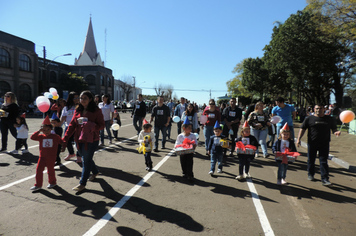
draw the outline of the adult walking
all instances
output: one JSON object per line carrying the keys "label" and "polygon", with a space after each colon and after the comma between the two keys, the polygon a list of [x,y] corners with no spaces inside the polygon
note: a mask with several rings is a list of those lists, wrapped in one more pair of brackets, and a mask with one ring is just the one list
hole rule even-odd
{"label": "adult walking", "polygon": [[204,125],[204,131],[205,143],[206,155],[208,155],[209,157],[208,149],[210,141],[210,137],[214,135],[214,126],[217,120],[220,124],[221,123],[221,119],[220,112],[216,107],[215,101],[214,99],[210,99],[209,102],[209,108],[204,110],[202,115],[204,115],[208,117],[207,121]]}
{"label": "adult walking", "polygon": [[[263,153],[263,158],[267,158],[269,155],[267,151],[267,147],[266,140],[268,132],[268,128],[271,124],[269,121],[269,117],[267,113],[263,111],[264,105],[262,102],[257,102],[255,106],[255,110],[249,114],[248,122],[251,128],[251,134],[256,138],[260,145]],[[257,158],[259,153],[258,146],[256,152],[255,157]]]}
{"label": "adult walking", "polygon": [[[230,156],[233,156],[233,152],[235,148],[235,140],[237,137],[238,130],[240,125],[240,122],[242,118],[242,109],[238,108],[236,105],[236,98],[231,98],[230,101],[230,106],[227,107],[223,110],[222,115],[224,123],[223,134],[225,137],[229,137],[229,134],[230,134],[231,138],[232,142],[230,154]],[[228,133],[230,132],[230,130],[232,130],[233,134]],[[225,155],[226,153],[226,148],[225,150]]]}
{"label": "adult walking", "polygon": [[[105,124],[103,116],[101,111],[95,103],[93,94],[89,91],[83,91],[80,95],[80,103],[76,109],[72,119],[70,123],[63,139],[64,143],[62,147],[62,151],[64,151],[70,137],[74,134],[74,138],[77,144],[78,150],[83,162],[83,167],[80,182],[73,190],[78,192],[84,190],[87,183],[88,178],[91,181],[95,179],[99,172],[93,160],[93,156],[98,146],[99,142],[99,131],[105,128]],[[89,178],[90,173],[91,171],[93,175]]]}
{"label": "adult walking", "polygon": [[[142,94],[139,94],[137,97],[138,101],[137,102],[136,101],[132,110],[131,118],[133,118],[133,124],[137,132],[137,135],[140,135],[139,134],[142,129],[142,127],[143,121],[146,115],[146,105],[144,101],[143,102],[143,98]],[[138,126],[137,124],[138,122]]]}
{"label": "adult walking", "polygon": [[190,103],[187,108],[185,112],[184,111],[181,117],[181,121],[185,121],[186,117],[188,117],[188,119],[192,125],[193,127],[192,131],[195,133],[196,133],[199,127],[198,123],[198,119],[197,112],[195,110],[194,105]]}
{"label": "adult walking", "polygon": [[[102,96],[102,98],[103,102],[99,103],[99,106],[98,106],[101,110],[104,118],[105,124],[105,128],[107,132],[109,141],[109,144],[112,144],[112,136],[110,128],[113,123],[114,113],[115,109],[113,104],[112,104],[110,100],[110,96],[107,94],[106,94]],[[100,137],[101,143],[100,141],[100,146],[104,146],[104,129],[100,130]]]}
{"label": "adult walking", "polygon": [[[180,104],[177,105],[174,112],[174,116],[176,116],[181,117],[184,111],[186,111],[187,107],[187,104],[185,103],[185,99],[186,98],[182,97],[180,99]],[[181,133],[181,129],[182,123],[184,120],[182,122],[178,122],[177,125],[177,129],[178,135]]]}
{"label": "adult walking", "polygon": [[293,120],[294,120],[296,116],[296,112],[294,106],[287,104],[283,103],[285,102],[284,98],[280,97],[279,97],[275,99],[276,106],[272,109],[272,116],[276,116],[277,115],[281,117],[282,118],[280,122],[278,123],[277,124],[277,128],[276,133],[277,131],[277,137],[279,137],[280,129],[285,125],[283,124],[288,123],[290,130],[291,139],[294,140],[295,136],[294,131]]}
{"label": "adult walking", "polygon": [[[62,124],[65,123],[65,128],[64,133],[66,133],[66,132],[75,112],[76,107],[79,103],[79,94],[73,91],[69,93],[66,104],[63,109],[62,111],[61,122]],[[70,160],[71,158],[76,156],[74,153],[73,143],[74,141],[74,135],[72,135],[68,140],[69,145],[67,145],[68,155],[63,159],[66,161]],[[81,162],[81,157],[77,155],[77,163]]]}
{"label": "adult walking", "polygon": [[0,152],[4,152],[7,151],[8,133],[9,129],[11,134],[16,140],[17,136],[17,129],[13,126],[16,122],[16,117],[18,116],[19,112],[19,107],[17,103],[17,99],[14,93],[12,92],[7,92],[4,97],[4,102],[1,107],[1,109],[5,112],[1,117],[1,123],[2,147],[0,151]]}
{"label": "adult walking", "polygon": [[319,153],[319,157],[321,178],[322,184],[326,186],[331,184],[329,180],[329,172],[328,161],[330,142],[331,137],[330,130],[337,136],[338,136],[342,133],[337,130],[336,122],[333,118],[324,114],[325,110],[323,104],[319,104],[314,106],[314,115],[306,117],[300,129],[297,141],[298,148],[301,144],[301,139],[308,128],[308,159],[307,164],[308,180],[314,180],[315,170],[315,161],[318,151]]}
{"label": "adult walking", "polygon": [[162,144],[161,148],[165,150],[166,137],[167,133],[166,130],[169,124],[170,120],[170,112],[168,106],[165,105],[163,96],[159,96],[157,99],[157,105],[153,107],[150,122],[151,124],[154,119],[154,130],[155,136],[154,151],[158,153],[158,147],[159,133],[161,130],[162,136]]}

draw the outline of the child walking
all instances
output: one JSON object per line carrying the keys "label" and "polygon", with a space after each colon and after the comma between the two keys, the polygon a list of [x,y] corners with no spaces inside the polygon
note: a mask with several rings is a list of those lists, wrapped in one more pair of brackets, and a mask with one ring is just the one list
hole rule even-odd
{"label": "child walking", "polygon": [[146,170],[149,171],[153,170],[152,169],[152,164],[153,164],[151,159],[152,143],[154,143],[155,139],[155,137],[153,133],[151,132],[152,128],[152,124],[148,123],[146,119],[144,119],[143,124],[143,130],[141,130],[138,137],[138,141],[140,145],[139,150],[143,150],[143,152],[145,159]]}
{"label": "child walking", "polygon": [[[180,155],[180,160],[183,176],[185,178],[192,182],[194,180],[193,167],[193,159],[194,153],[187,153],[189,154]],[[182,126],[183,130],[183,132],[177,136],[176,143],[175,141],[175,146],[182,144],[185,139],[187,139],[191,141],[193,141],[193,147],[195,150],[197,141],[196,136],[192,133],[193,126],[190,122],[188,118],[187,117]]]}
{"label": "child walking", "polygon": [[[63,132],[63,128],[61,126],[61,122],[60,120],[54,112],[51,119],[51,123],[53,127],[52,133],[56,134],[61,137],[62,137]],[[55,165],[59,165],[63,164],[61,163],[60,154],[61,150],[61,146],[59,143],[58,147],[56,159],[56,161]]]}
{"label": "child walking", "polygon": [[[251,178],[251,176],[249,172],[250,167],[250,163],[254,158],[254,154],[243,154],[239,153],[238,155],[239,161],[239,175],[234,179],[241,180],[245,178]],[[235,143],[239,142],[240,141],[245,145],[252,145],[256,147],[256,150],[258,146],[258,142],[257,140],[254,136],[250,135],[250,128],[247,121],[245,121],[241,131],[241,135],[239,138],[235,139]],[[245,175],[243,171],[243,170],[245,169]]]}
{"label": "child walking", "polygon": [[[290,134],[290,130],[288,124],[286,123],[280,131],[280,134],[277,141],[274,144],[272,148],[273,153],[283,152],[287,149],[289,149],[291,153],[292,152],[297,152],[297,150],[294,141],[291,139]],[[282,163],[284,162],[280,160],[276,160],[278,167],[277,181],[277,185],[286,185],[287,183],[285,179],[286,179],[286,174],[288,166],[288,162],[286,163]]]}
{"label": "child walking", "polygon": [[29,189],[34,192],[39,190],[42,188],[43,180],[43,170],[47,167],[48,176],[49,184],[46,188],[50,189],[56,186],[56,180],[54,166],[56,160],[56,156],[58,145],[62,143],[61,138],[56,134],[52,134],[51,131],[53,127],[52,126],[48,116],[46,116],[39,131],[34,132],[31,137],[32,141],[33,140],[39,141],[39,148],[40,152],[36,170],[36,182],[34,186]]}
{"label": "child walking", "polygon": [[28,135],[28,126],[25,119],[26,115],[24,112],[22,115],[17,117],[14,126],[17,130],[17,136],[14,150],[9,153],[14,154],[18,154],[18,152],[21,148],[23,145],[25,149],[22,150],[22,154],[28,153],[29,152],[28,149],[27,141]]}
{"label": "child walking", "polygon": [[218,162],[218,168],[217,173],[222,173],[223,162],[223,156],[224,150],[222,146],[221,139],[225,138],[225,137],[222,133],[222,129],[218,121],[216,121],[214,128],[214,135],[210,137],[210,140],[208,148],[208,154],[210,155],[211,159],[211,166],[210,170],[208,174],[213,175],[215,170],[216,162]]}

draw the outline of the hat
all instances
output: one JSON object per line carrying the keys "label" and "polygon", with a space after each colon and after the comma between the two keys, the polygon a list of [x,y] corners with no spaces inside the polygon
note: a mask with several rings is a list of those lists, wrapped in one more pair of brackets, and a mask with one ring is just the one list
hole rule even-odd
{"label": "hat", "polygon": [[26,118],[26,113],[24,112],[21,116],[21,117]]}
{"label": "hat", "polygon": [[218,121],[216,121],[214,128],[215,129],[221,129],[221,127]]}
{"label": "hat", "polygon": [[287,131],[291,130],[290,129],[288,125],[288,123],[285,123],[285,124],[282,129]]}
{"label": "hat", "polygon": [[143,121],[143,125],[148,124],[148,122],[145,118]]}
{"label": "hat", "polygon": [[56,120],[59,119],[55,113],[54,112],[51,118],[52,120]]}
{"label": "hat", "polygon": [[183,124],[186,125],[190,125],[191,124],[188,118],[188,116],[187,116]]}
{"label": "hat", "polygon": [[47,115],[43,122],[42,123],[42,124],[47,125],[51,125],[51,123],[49,119],[48,115]]}
{"label": "hat", "polygon": [[118,111],[116,110],[114,110],[114,113],[118,113]]}
{"label": "hat", "polygon": [[243,125],[243,128],[247,128],[245,127],[249,128],[250,127],[247,121],[245,121]]}

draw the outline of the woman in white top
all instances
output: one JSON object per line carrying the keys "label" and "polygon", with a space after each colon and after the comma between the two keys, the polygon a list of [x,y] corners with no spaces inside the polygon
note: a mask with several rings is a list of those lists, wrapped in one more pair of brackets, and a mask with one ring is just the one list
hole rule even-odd
{"label": "woman in white top", "polygon": [[[65,122],[65,127],[64,134],[65,134],[74,114],[76,108],[79,103],[79,97],[78,93],[74,92],[70,92],[68,97],[67,99],[66,106],[62,109],[61,120],[62,123]],[[67,157],[63,160],[67,161],[71,159],[69,158],[75,157],[74,151],[72,143],[74,142],[74,135],[73,135],[69,138],[67,147],[68,151]],[[77,160],[77,162],[81,162],[81,159],[78,155]]]}
{"label": "woman in white top", "polygon": [[[108,134],[109,142],[109,144],[112,144],[112,135],[110,130],[112,123],[113,125],[114,111],[114,106],[111,102],[110,100],[110,96],[107,94],[106,94],[102,96],[102,98],[103,102],[99,103],[99,105],[98,105],[102,112],[104,118],[105,124],[105,128]],[[104,144],[104,129],[102,130],[100,130],[100,137],[101,141],[100,146],[103,146]]]}

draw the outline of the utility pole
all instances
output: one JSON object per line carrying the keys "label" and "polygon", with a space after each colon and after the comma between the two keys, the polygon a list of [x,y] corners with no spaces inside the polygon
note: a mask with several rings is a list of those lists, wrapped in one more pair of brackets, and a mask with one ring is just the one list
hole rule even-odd
{"label": "utility pole", "polygon": [[136,100],[136,95],[135,82],[135,76],[132,76],[133,80],[133,90],[134,88],[133,95],[134,96],[133,99],[135,102]]}

